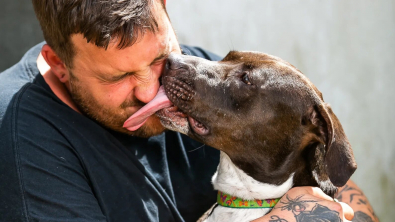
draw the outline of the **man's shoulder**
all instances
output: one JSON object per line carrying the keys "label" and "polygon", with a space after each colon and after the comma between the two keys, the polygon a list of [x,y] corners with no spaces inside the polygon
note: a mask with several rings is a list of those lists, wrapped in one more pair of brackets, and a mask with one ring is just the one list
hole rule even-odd
{"label": "man's shoulder", "polygon": [[222,59],[221,57],[211,52],[200,47],[183,45],[180,45],[183,53],[189,55],[195,56],[207,59],[213,61],[218,61]]}
{"label": "man's shoulder", "polygon": [[20,140],[45,141],[49,144],[51,141],[55,143],[61,141],[65,143],[69,143],[70,139],[75,138],[84,131],[84,136],[95,134],[102,129],[97,123],[75,111],[61,101],[51,90],[41,75],[37,75],[32,81],[26,83],[16,92],[12,96],[5,109],[4,115],[1,122],[0,127],[1,138],[9,140],[8,144],[15,144],[20,142]]}
{"label": "man's shoulder", "polygon": [[44,42],[35,46],[28,51],[17,64],[16,64],[3,72],[0,73],[0,126],[2,121],[4,114],[12,98],[25,84],[33,82],[34,79],[39,73],[36,63],[37,56],[39,55],[41,49]]}
{"label": "man's shoulder", "polygon": [[1,103],[4,114],[0,117],[2,121],[0,125],[0,128],[14,126],[23,126],[25,127],[12,127],[13,129],[28,128],[35,132],[35,128],[39,129],[45,126],[44,122],[52,121],[50,119],[56,119],[63,114],[62,109],[67,109],[66,105],[61,103],[53,93],[51,93],[48,86],[43,86],[44,78],[38,74],[34,80],[24,82],[19,88],[10,87],[13,91],[11,95],[10,89],[7,89],[10,96],[9,100],[2,98]]}

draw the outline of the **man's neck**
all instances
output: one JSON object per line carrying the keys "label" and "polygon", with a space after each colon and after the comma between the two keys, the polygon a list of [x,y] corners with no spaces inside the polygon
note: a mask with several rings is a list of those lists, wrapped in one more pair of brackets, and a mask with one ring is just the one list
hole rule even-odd
{"label": "man's neck", "polygon": [[37,65],[38,69],[43,77],[45,81],[49,86],[55,95],[63,102],[71,108],[77,112],[81,113],[73,101],[71,97],[67,88],[64,83],[60,82],[56,75],[53,73],[50,67],[46,62],[41,53],[40,53],[37,59]]}

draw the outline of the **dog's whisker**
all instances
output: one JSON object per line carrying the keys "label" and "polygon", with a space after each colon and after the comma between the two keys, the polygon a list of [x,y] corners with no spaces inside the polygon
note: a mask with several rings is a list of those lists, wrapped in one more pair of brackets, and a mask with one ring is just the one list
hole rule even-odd
{"label": "dog's whisker", "polygon": [[191,150],[187,152],[192,152],[202,148],[206,145],[204,144],[192,150]]}
{"label": "dog's whisker", "polygon": [[235,50],[232,38],[230,38],[230,45],[231,43],[230,47],[229,45],[230,51],[234,51]]}

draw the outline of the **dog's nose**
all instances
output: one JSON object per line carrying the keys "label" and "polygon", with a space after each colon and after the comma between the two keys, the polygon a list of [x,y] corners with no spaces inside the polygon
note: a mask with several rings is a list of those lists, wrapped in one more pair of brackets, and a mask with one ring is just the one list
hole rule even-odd
{"label": "dog's nose", "polygon": [[166,67],[168,69],[174,70],[181,69],[187,69],[188,67],[188,65],[184,62],[182,57],[180,56],[182,55],[174,54],[170,54],[167,60]]}

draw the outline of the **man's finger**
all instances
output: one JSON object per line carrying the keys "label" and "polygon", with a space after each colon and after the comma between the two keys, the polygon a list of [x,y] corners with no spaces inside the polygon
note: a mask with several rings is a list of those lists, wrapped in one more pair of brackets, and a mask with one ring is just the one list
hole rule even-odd
{"label": "man's finger", "polygon": [[341,202],[338,203],[341,204],[342,208],[343,208],[343,212],[345,219],[349,220],[350,222],[354,217],[354,211],[348,204]]}

